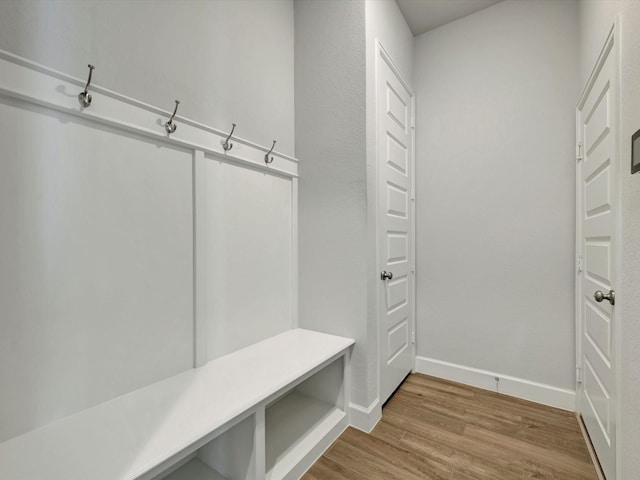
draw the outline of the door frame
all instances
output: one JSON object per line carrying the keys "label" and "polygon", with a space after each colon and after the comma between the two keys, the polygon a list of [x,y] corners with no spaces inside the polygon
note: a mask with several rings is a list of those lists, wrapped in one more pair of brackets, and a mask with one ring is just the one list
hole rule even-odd
{"label": "door frame", "polygon": [[411,246],[409,250],[411,257],[411,270],[412,280],[409,293],[411,318],[409,324],[409,342],[411,351],[412,363],[411,373],[415,373],[416,351],[416,274],[417,270],[416,259],[416,236],[415,153],[415,92],[402,74],[399,68],[382,44],[376,37],[375,42],[375,134],[375,222],[376,226],[375,239],[376,244],[375,273],[377,282],[376,295],[377,373],[377,399],[382,407],[381,391],[382,331],[386,314],[384,287],[384,282],[379,281],[379,275],[383,268],[381,257],[381,250],[383,246],[379,208],[381,192],[379,186],[381,171],[381,161],[378,150],[378,143],[380,132],[378,105],[378,87],[380,62],[384,61],[396,76],[411,97],[412,116],[410,125],[411,131],[410,137],[412,144],[410,159],[411,177],[410,181],[411,193],[409,205],[411,232],[409,236]]}
{"label": "door frame", "polygon": [[[581,416],[581,390],[583,383],[582,320],[583,316],[582,305],[582,260],[583,256],[581,215],[584,200],[581,176],[583,162],[581,149],[583,144],[580,110],[583,106],[590,91],[607,58],[611,56],[615,61],[614,76],[614,103],[616,110],[614,114],[615,130],[613,138],[615,158],[617,162],[613,184],[616,189],[612,200],[616,208],[614,216],[615,221],[613,246],[615,254],[613,261],[615,272],[612,278],[614,286],[620,286],[621,262],[621,201],[620,116],[620,27],[619,17],[616,17],[592,71],[580,95],[576,108],[576,207],[575,216],[576,226],[575,291],[575,307],[576,385],[575,408],[577,418],[595,468],[600,480],[605,480]],[[616,429],[615,436],[615,460],[616,478],[607,480],[621,480],[621,387],[621,315],[617,310],[614,319],[613,338],[614,392],[615,397],[614,401]],[[621,299],[617,298],[619,304]]]}

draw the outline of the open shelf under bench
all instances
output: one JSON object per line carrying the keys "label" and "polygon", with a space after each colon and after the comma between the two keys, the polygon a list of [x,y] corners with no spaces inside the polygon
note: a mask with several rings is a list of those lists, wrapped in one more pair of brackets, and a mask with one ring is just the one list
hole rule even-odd
{"label": "open shelf under bench", "polygon": [[293,467],[301,456],[309,450],[330,432],[346,415],[344,411],[335,406],[298,393],[293,392],[268,409],[266,415],[266,459],[267,479],[276,479],[283,478]]}
{"label": "open shelf under bench", "polygon": [[193,458],[167,476],[163,477],[162,480],[228,480],[212,468],[197,458]]}
{"label": "open shelf under bench", "polygon": [[[347,360],[349,347],[355,342],[351,339],[300,329],[293,329],[210,362],[200,368],[188,371],[70,416],[0,444],[0,478],[39,480],[116,480],[151,479],[157,477],[240,422],[252,417],[256,438],[264,434],[265,408],[268,404],[267,417],[287,417],[278,411],[287,407],[287,401],[296,403],[291,407],[294,415],[312,415],[310,409],[320,415],[307,420],[327,425],[319,430],[282,419],[282,430],[289,433],[293,426],[302,427],[300,443],[292,439],[268,440],[278,428],[267,428],[266,442],[284,445],[284,449],[295,450],[310,435],[318,435],[332,424],[334,430],[346,426],[345,395],[340,389],[339,399],[333,405],[320,395],[320,399],[300,400],[305,392],[295,392],[286,397],[287,392],[308,379],[311,383],[307,391],[323,391],[314,385],[312,375],[323,376],[322,369],[338,371]],[[259,448],[257,473],[246,478],[265,478],[265,442],[264,437],[247,448]],[[199,459],[194,459],[169,475],[176,475],[200,468]],[[339,378],[329,380],[329,384],[344,385],[342,371]],[[285,478],[288,472],[284,471],[269,478]],[[203,477],[193,477],[198,480],[210,480],[205,469]]]}

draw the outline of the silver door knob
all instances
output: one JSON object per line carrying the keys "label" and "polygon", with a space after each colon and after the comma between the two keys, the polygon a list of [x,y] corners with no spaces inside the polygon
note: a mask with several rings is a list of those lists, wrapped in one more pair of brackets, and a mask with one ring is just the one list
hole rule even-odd
{"label": "silver door knob", "polygon": [[392,272],[382,271],[381,274],[381,280],[389,280],[393,278],[393,274]]}
{"label": "silver door knob", "polygon": [[608,294],[603,293],[603,292],[599,290],[594,293],[594,299],[599,303],[606,299],[607,300],[609,301],[611,305],[615,305],[615,292],[614,290],[610,290]]}

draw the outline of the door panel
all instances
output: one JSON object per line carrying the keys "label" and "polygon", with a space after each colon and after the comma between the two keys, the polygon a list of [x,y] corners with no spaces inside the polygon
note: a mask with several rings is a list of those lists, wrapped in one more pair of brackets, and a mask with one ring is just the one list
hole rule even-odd
{"label": "door panel", "polygon": [[586,305],[585,324],[585,336],[596,350],[604,362],[610,364],[611,346],[611,332],[610,317],[604,314],[596,307],[589,303]]}
{"label": "door panel", "polygon": [[610,85],[607,83],[604,87],[605,89],[590,113],[587,117],[584,124],[585,132],[584,138],[587,155],[591,154],[598,145],[601,140],[610,132],[610,121],[608,114],[610,103]]}
{"label": "door panel", "polygon": [[594,74],[594,80],[585,93],[578,108],[578,141],[584,145],[584,158],[579,161],[577,170],[579,194],[578,215],[579,253],[583,259],[583,269],[578,278],[578,361],[583,374],[582,382],[578,386],[578,410],[581,415],[604,473],[611,480],[615,478],[616,391],[614,330],[615,326],[615,308],[607,300],[597,303],[593,294],[598,290],[607,293],[615,288],[616,222],[617,175],[615,106],[615,59],[612,36],[608,45]]}
{"label": "door panel", "polygon": [[387,231],[387,249],[388,253],[387,258],[387,264],[391,265],[408,261],[408,237],[406,232],[401,232]]}
{"label": "door panel", "polygon": [[611,265],[610,260],[610,237],[602,237],[593,239],[585,239],[585,256],[586,274],[589,279],[605,287],[609,286],[609,279],[611,275],[610,270]]}
{"label": "door panel", "polygon": [[402,175],[406,175],[408,166],[408,150],[406,146],[400,143],[397,139],[390,135],[387,135],[387,153],[388,165],[390,168],[394,168]]}
{"label": "door panel", "polygon": [[409,340],[409,332],[408,319],[404,317],[396,326],[390,329],[388,337],[388,342],[389,358],[392,359],[396,356],[402,353]]}
{"label": "door panel", "polygon": [[413,290],[412,255],[413,203],[411,198],[412,184],[412,162],[413,132],[410,124],[413,113],[413,94],[407,89],[384,52],[380,49],[377,66],[377,150],[379,185],[378,195],[379,199],[379,262],[382,270],[393,273],[393,278],[381,281],[379,314],[380,360],[380,401],[385,402],[413,367],[414,354],[411,342],[411,333],[413,329]]}
{"label": "door panel", "polygon": [[611,208],[610,191],[610,184],[611,180],[610,169],[610,161],[607,159],[597,171],[585,181],[586,216],[587,218],[591,218],[599,214],[609,212]]}
{"label": "door panel", "polygon": [[408,109],[406,101],[407,96],[397,92],[396,89],[402,91],[403,87],[397,82],[393,82],[392,78],[386,85],[387,108],[386,111],[388,117],[396,122],[403,131],[407,131]]}
{"label": "door panel", "polygon": [[388,215],[395,216],[403,219],[407,219],[408,205],[408,193],[404,187],[388,182],[387,185],[388,200],[387,204],[388,206],[387,211]]}

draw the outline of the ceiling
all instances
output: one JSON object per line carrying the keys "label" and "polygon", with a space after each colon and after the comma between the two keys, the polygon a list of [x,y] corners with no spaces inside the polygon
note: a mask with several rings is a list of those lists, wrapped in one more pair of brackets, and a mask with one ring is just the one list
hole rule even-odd
{"label": "ceiling", "polygon": [[416,36],[443,25],[481,10],[500,2],[501,0],[396,0],[396,1],[406,20],[414,36]]}

